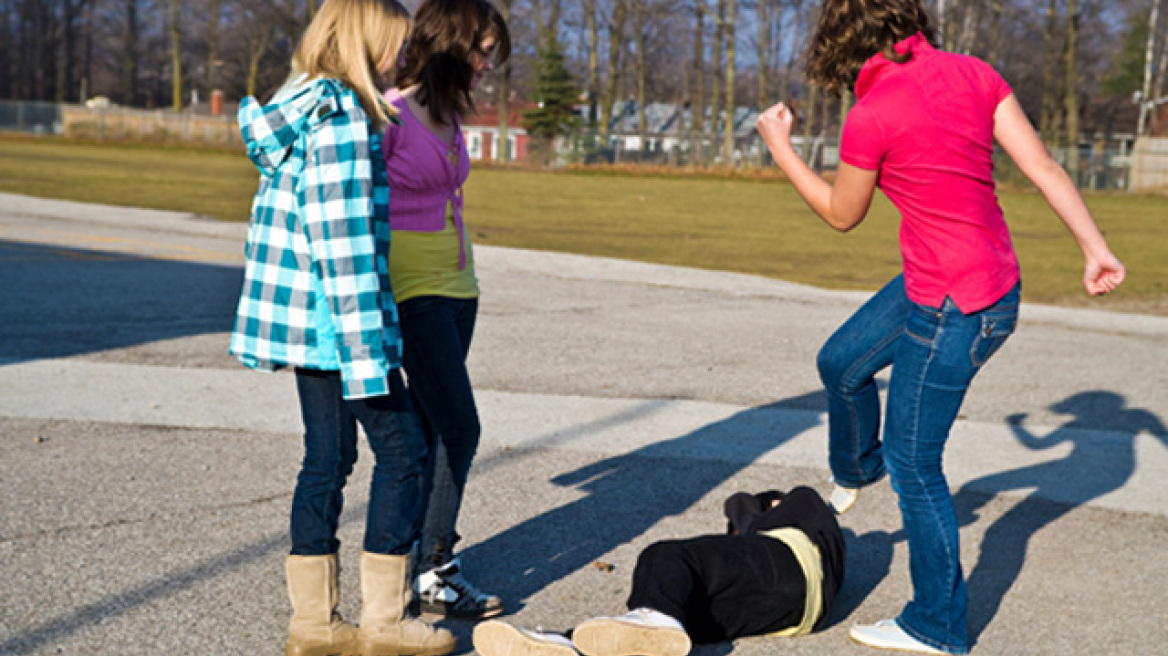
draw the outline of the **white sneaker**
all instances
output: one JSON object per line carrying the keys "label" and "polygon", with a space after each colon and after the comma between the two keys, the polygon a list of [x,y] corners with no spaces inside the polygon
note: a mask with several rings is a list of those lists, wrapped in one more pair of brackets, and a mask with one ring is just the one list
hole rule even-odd
{"label": "white sneaker", "polygon": [[578,625],[572,632],[572,641],[578,651],[587,656],[687,656],[692,646],[691,640],[681,624],[676,619],[650,609],[636,609],[622,616],[594,618]]}
{"label": "white sneaker", "polygon": [[520,629],[500,620],[490,620],[478,624],[473,631],[473,642],[475,649],[480,656],[580,656],[571,640],[560,634]]}
{"label": "white sneaker", "polygon": [[870,625],[854,625],[849,632],[849,637],[857,642],[871,647],[907,651],[928,654],[947,654],[945,652],[930,646],[905,633],[894,620],[882,620]]}
{"label": "white sneaker", "polygon": [[835,483],[833,478],[833,489],[829,498],[828,505],[837,515],[842,515],[854,505],[857,500],[860,493],[860,488],[848,488]]}
{"label": "white sneaker", "polygon": [[479,590],[463,576],[459,559],[455,558],[446,564],[419,575],[414,582],[414,591],[417,596],[421,614],[463,619],[483,619],[500,615],[504,610],[502,601],[498,596],[485,593]]}

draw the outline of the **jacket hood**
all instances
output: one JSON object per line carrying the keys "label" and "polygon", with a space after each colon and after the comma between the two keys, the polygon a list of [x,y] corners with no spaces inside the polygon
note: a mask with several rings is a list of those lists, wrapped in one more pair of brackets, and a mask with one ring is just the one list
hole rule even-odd
{"label": "jacket hood", "polygon": [[302,75],[288,81],[267,105],[262,105],[253,97],[247,97],[241,103],[237,118],[248,156],[264,175],[271,176],[285,161],[299,138],[324,118],[341,110],[341,96],[346,90],[338,81],[329,79],[308,79]]}

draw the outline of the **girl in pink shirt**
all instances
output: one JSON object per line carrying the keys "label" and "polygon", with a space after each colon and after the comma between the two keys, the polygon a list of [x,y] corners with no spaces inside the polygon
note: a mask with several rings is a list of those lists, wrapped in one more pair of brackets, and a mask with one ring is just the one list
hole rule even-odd
{"label": "girl in pink shirt", "polygon": [[[897,618],[851,628],[851,638],[870,646],[930,653],[967,654],[967,595],[959,561],[958,522],[942,466],[943,449],[972,378],[1015,330],[1019,300],[1018,264],[994,189],[992,156],[995,139],[1044,196],[1077,242],[1085,257],[1084,284],[1090,294],[1108,293],[1124,280],[1124,267],[1111,253],[1075,186],[1045,149],[1006,83],[990,66],[974,58],[936,50],[934,31],[920,0],[824,0],[811,46],[807,77],[831,91],[853,88],[858,100],[844,124],[838,173],[833,186],[811,171],[789,145],[795,115],[781,102],[763,113],[756,124],[773,157],[811,208],[832,227],[846,232],[863,220],[878,186],[902,214],[900,241],[904,271],[862,306],[823,346],[816,361],[828,396],[829,462],[835,484],[831,503],[841,514],[855,502],[860,488],[889,474],[898,497],[909,549],[914,596]],[[883,435],[875,374],[892,365]]]}
{"label": "girl in pink shirt", "polygon": [[488,0],[425,0],[417,11],[396,88],[385,99],[399,111],[400,123],[387,128],[383,148],[390,188],[389,223],[392,238],[388,272],[397,300],[403,340],[402,360],[411,395],[423,420],[429,451],[423,485],[424,519],[415,588],[423,613],[475,620],[500,614],[504,609],[500,597],[482,592],[469,582],[453,549],[459,537],[455,529],[465,485],[482,432],[466,363],[477,315],[479,293],[471,244],[463,220],[463,185],[470,172],[469,154],[459,124],[460,117],[475,110],[472,94],[485,71],[510,57],[510,36],[504,19]]}

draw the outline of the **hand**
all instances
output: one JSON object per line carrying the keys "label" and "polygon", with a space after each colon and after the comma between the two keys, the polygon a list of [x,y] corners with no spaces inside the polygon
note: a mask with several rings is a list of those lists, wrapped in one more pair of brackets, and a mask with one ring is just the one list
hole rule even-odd
{"label": "hand", "polygon": [[1093,295],[1101,295],[1115,290],[1124,280],[1126,273],[1124,266],[1108,251],[1102,257],[1087,257],[1084,273],[1083,281],[1087,291]]}
{"label": "hand", "polygon": [[756,122],[756,128],[766,144],[771,148],[782,145],[789,146],[790,136],[796,122],[795,112],[780,102],[766,110],[760,115]]}

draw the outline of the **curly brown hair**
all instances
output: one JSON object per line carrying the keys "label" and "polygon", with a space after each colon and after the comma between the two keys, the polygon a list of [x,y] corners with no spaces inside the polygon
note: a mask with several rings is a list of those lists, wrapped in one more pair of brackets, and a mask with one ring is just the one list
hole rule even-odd
{"label": "curly brown hair", "polygon": [[920,0],[825,0],[822,5],[816,29],[810,43],[806,70],[808,80],[834,93],[852,88],[864,63],[874,55],[882,52],[889,60],[902,63],[910,58],[895,52],[895,44],[919,32],[932,44],[936,45],[936,33]]}
{"label": "curly brown hair", "polygon": [[492,37],[496,43],[493,55],[496,66],[506,62],[511,54],[510,32],[502,15],[488,0],[425,0],[414,16],[414,24],[404,53],[405,65],[397,80],[398,88],[404,89],[415,85],[419,87],[415,97],[427,109],[435,123],[445,123],[458,116],[472,113],[475,107],[471,86],[474,75],[473,57],[486,56],[479,50],[486,37]]}

